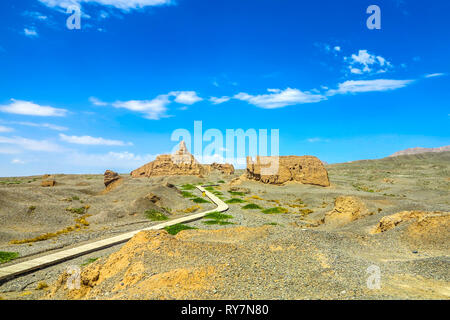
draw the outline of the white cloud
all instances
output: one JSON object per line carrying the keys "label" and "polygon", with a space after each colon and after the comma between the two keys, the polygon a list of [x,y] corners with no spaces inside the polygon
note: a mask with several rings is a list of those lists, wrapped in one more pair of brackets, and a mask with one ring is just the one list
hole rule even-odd
{"label": "white cloud", "polygon": [[166,114],[167,110],[167,106],[172,102],[171,98],[176,98],[173,101],[180,104],[191,105],[195,103],[204,100],[199,97],[195,91],[172,91],[170,93],[158,96],[152,100],[142,100],[118,101],[112,104],[116,108],[124,108],[129,110],[138,112],[143,113],[145,118],[152,120],[158,120],[165,117],[170,117]]}
{"label": "white cloud", "polygon": [[222,96],[224,97],[211,97],[209,100],[214,104],[219,104],[229,101],[231,98],[227,96]]}
{"label": "white cloud", "polygon": [[59,152],[64,150],[61,147],[53,143],[46,140],[37,140],[29,139],[21,137],[12,137],[12,138],[0,136],[0,144],[7,144],[12,145],[15,147],[19,147],[26,150],[32,151],[55,152]]}
{"label": "white cloud", "polygon": [[115,146],[119,146],[134,145],[130,142],[127,143],[119,140],[113,140],[105,139],[100,137],[82,136],[68,136],[64,134],[59,134],[60,138],[62,141],[74,144],[87,145],[96,145]]}
{"label": "white cloud", "polygon": [[327,95],[367,92],[378,91],[384,91],[393,90],[405,87],[413,82],[413,80],[402,80],[380,79],[375,80],[362,80],[356,81],[352,80],[343,82],[338,85],[338,89],[334,90],[328,90]]}
{"label": "white cloud", "polygon": [[145,155],[138,155],[126,151],[124,152],[110,152],[102,154],[90,154],[75,152],[69,153],[65,163],[66,163],[80,171],[80,168],[97,168],[102,171],[109,169],[117,171],[128,172],[149,162],[155,160],[156,155],[147,154]]}
{"label": "white cloud", "polygon": [[24,32],[23,30],[25,36],[33,38],[33,37],[37,37],[39,36],[35,28],[24,28]]}
{"label": "white cloud", "polygon": [[392,68],[392,64],[384,58],[370,53],[366,50],[359,50],[357,54],[353,54],[349,57],[345,57],[344,59],[349,65],[348,67],[351,73],[355,74],[372,73],[382,73],[386,72],[390,68]]}
{"label": "white cloud", "polygon": [[168,94],[171,96],[175,96],[175,102],[182,104],[191,105],[195,103],[203,100],[203,99],[199,97],[195,91],[175,91]]}
{"label": "white cloud", "polygon": [[328,142],[330,141],[329,139],[325,139],[317,137],[313,138],[306,139],[306,141],[310,143],[324,142]]}
{"label": "white cloud", "polygon": [[335,51],[340,52],[341,51],[341,47],[339,46],[335,46],[334,49]]}
{"label": "white cloud", "polygon": [[123,102],[119,101],[114,103],[113,106],[116,108],[124,108],[133,111],[140,112],[145,114],[145,118],[152,120],[158,120],[163,117],[167,117],[166,113],[167,107],[170,103],[169,96],[167,95],[160,95],[152,100],[132,100]]}
{"label": "white cloud", "polygon": [[95,97],[90,97],[89,100],[93,105],[98,106],[105,106],[109,104],[105,102],[104,102],[99,99]]}
{"label": "white cloud", "polygon": [[8,105],[0,105],[0,111],[8,113],[24,115],[39,116],[65,116],[68,110],[63,109],[59,109],[48,106],[42,106],[31,102],[19,100],[11,99],[12,102]]}
{"label": "white cloud", "polygon": [[25,161],[15,158],[17,159],[14,159],[10,162],[13,164],[25,164]]}
{"label": "white cloud", "polygon": [[314,103],[319,102],[326,99],[326,97],[322,95],[318,94],[313,94],[309,92],[303,92],[297,89],[286,88],[286,90],[274,89],[268,89],[269,94],[257,95],[250,95],[246,93],[240,93],[234,96],[234,98],[239,100],[246,101],[251,104],[261,108],[268,109],[282,108],[286,106],[293,105],[308,103]]}
{"label": "white cloud", "polygon": [[445,73],[433,73],[431,74],[426,74],[425,77],[428,78],[438,77],[446,75]]}
{"label": "white cloud", "polygon": [[46,123],[41,123],[25,122],[20,122],[14,121],[8,123],[15,124],[26,126],[36,127],[45,128],[57,131],[66,131],[69,129],[66,127],[60,126],[52,124]]}
{"label": "white cloud", "polygon": [[136,9],[143,8],[147,6],[153,6],[168,5],[174,2],[171,0],[38,0],[42,3],[48,6],[53,8],[55,7],[66,8],[71,5],[91,4],[95,4],[109,6],[119,9],[127,11],[131,9]]}
{"label": "white cloud", "polygon": [[0,132],[9,132],[13,131],[13,129],[8,127],[2,126],[0,124]]}

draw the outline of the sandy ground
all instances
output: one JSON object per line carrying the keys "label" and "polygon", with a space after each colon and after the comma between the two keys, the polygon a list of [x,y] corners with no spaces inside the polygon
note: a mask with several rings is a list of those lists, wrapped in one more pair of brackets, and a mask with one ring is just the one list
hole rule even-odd
{"label": "sandy ground", "polygon": [[[0,286],[0,297],[7,299],[69,298],[102,299],[394,299],[450,299],[449,250],[448,241],[450,233],[448,214],[450,210],[450,153],[408,156],[327,166],[331,183],[329,188],[296,184],[272,186],[246,180],[238,186],[245,194],[230,194],[228,182],[242,172],[233,176],[185,177],[166,177],[147,179],[132,179],[126,176],[122,184],[107,194],[103,194],[103,175],[56,175],[57,187],[41,188],[40,177],[0,179],[18,184],[0,184],[0,251],[18,252],[22,256],[10,264],[55,248],[71,246],[157,223],[146,219],[144,211],[154,205],[144,201],[150,192],[162,198],[158,204],[171,218],[185,215],[184,210],[196,204],[180,195],[181,185],[188,183],[214,183],[224,180],[213,190],[225,200],[236,198],[244,202],[230,204],[228,225],[206,225],[203,220],[188,224],[199,229],[183,231],[176,236],[169,235],[164,231],[140,236],[126,244],[100,251],[6,282]],[[322,223],[326,213],[332,211],[338,196],[351,196],[359,198],[366,208],[366,214],[354,221],[340,225]],[[48,232],[55,232],[74,224],[80,214],[67,211],[66,208],[79,208],[88,204],[88,224],[81,229],[48,240],[22,244],[9,244],[13,240],[33,238]],[[68,266],[85,264],[89,258],[99,259],[83,268],[86,277],[92,285],[77,292],[69,292],[62,284],[61,275]],[[405,221],[382,233],[372,233],[382,218],[404,211],[438,212],[439,217],[431,217],[419,222],[415,220]],[[381,289],[368,289],[367,284],[369,266],[380,268],[381,274]],[[265,214],[259,209],[243,210],[250,202],[264,209],[278,207],[285,213]],[[51,288],[35,289],[40,282],[48,284]],[[99,270],[101,277],[94,282],[90,277]],[[201,204],[202,209],[212,208],[213,204]],[[178,189],[167,187],[167,182],[176,185]],[[135,273],[141,275],[137,278],[129,277]]]}

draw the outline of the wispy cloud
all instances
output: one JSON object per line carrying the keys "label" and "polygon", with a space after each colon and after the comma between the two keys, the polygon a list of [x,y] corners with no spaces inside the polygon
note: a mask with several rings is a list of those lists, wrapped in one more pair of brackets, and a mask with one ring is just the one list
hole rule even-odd
{"label": "wispy cloud", "polygon": [[329,139],[325,139],[317,137],[313,137],[315,138],[310,138],[306,139],[307,142],[312,143],[327,142],[331,141]]}
{"label": "wispy cloud", "polygon": [[164,117],[167,117],[166,113],[167,111],[167,106],[170,102],[168,95],[161,95],[151,100],[133,100],[122,102],[123,101],[118,101],[112,104],[116,108],[124,108],[133,111],[143,113],[145,118],[152,120],[158,120]]}
{"label": "wispy cloud", "polygon": [[245,101],[255,106],[266,109],[272,109],[285,107],[291,105],[303,104],[308,103],[314,103],[319,102],[326,99],[326,97],[322,95],[318,94],[314,94],[307,91],[303,92],[297,89],[288,88],[284,90],[276,89],[268,89],[269,94],[255,95],[251,95],[247,93],[240,93],[234,96],[234,98],[240,100]]}
{"label": "wispy cloud", "polygon": [[0,144],[8,144],[14,147],[18,147],[22,149],[31,151],[54,152],[59,152],[64,150],[60,146],[56,144],[46,140],[37,140],[20,137],[6,137],[0,136]]}
{"label": "wispy cloud", "polygon": [[93,105],[98,106],[106,106],[109,104],[105,102],[104,102],[99,99],[95,97],[90,97],[89,100]]}
{"label": "wispy cloud", "polygon": [[225,96],[221,97],[210,97],[209,101],[210,100],[213,104],[220,104],[228,101],[232,98],[231,97]]}
{"label": "wispy cloud", "polygon": [[427,74],[426,73],[425,78],[428,78],[439,77],[447,75],[444,73],[433,73],[431,74]]}
{"label": "wispy cloud", "polygon": [[165,113],[168,111],[167,106],[173,102],[186,105],[191,105],[198,102],[204,100],[199,97],[195,91],[173,91],[167,94],[159,95],[155,98],[151,100],[138,100],[122,101],[118,101],[112,104],[116,108],[124,108],[133,111],[143,113],[145,118],[152,120],[158,120],[162,118],[171,117]]}
{"label": "wispy cloud", "polygon": [[35,38],[39,36],[38,33],[34,27],[29,27],[31,28],[24,28],[23,32],[25,36],[32,38]]}
{"label": "wispy cloud", "polygon": [[174,2],[171,0],[38,0],[42,3],[52,8],[66,8],[71,5],[92,4],[108,6],[126,11],[133,9],[138,9],[143,8],[149,6],[155,6],[168,5]]}
{"label": "wispy cloud", "polygon": [[68,110],[55,108],[48,106],[43,106],[36,104],[32,102],[19,100],[11,99],[11,103],[8,105],[0,105],[0,111],[2,112],[15,114],[37,116],[54,116],[58,117],[65,116]]}
{"label": "wispy cloud", "polygon": [[69,129],[66,127],[60,126],[48,123],[41,123],[27,122],[22,122],[14,121],[8,123],[14,124],[26,126],[44,128],[49,129],[57,131],[66,131]]}
{"label": "wispy cloud", "polygon": [[338,89],[335,89],[327,91],[327,95],[331,96],[336,94],[359,93],[363,92],[384,91],[393,90],[405,87],[410,84],[414,82],[414,80],[403,80],[381,79],[375,80],[360,80],[356,81],[352,80],[346,81],[338,85]]}
{"label": "wispy cloud", "polygon": [[13,129],[8,127],[2,126],[0,124],[0,132],[4,133],[7,132],[12,132],[13,130]]}
{"label": "wispy cloud", "polygon": [[59,134],[59,136],[62,141],[74,144],[85,145],[91,145],[118,146],[129,146],[134,145],[130,142],[127,143],[119,140],[113,140],[105,139],[101,137],[81,136],[70,136],[63,134]]}

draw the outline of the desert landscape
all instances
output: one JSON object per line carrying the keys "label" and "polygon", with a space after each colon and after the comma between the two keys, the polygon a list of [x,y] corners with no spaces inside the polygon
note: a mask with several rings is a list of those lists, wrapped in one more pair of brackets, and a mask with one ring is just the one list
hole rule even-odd
{"label": "desert landscape", "polygon": [[[205,188],[229,205],[229,211],[214,212],[196,221],[159,230],[142,231],[126,242],[1,282],[0,297],[4,299],[450,299],[449,259],[450,211],[450,152],[429,152],[324,166],[316,157],[280,157],[280,170],[277,176],[260,176],[258,162],[249,159],[247,170],[235,170],[229,165],[200,165],[181,142],[179,153],[185,161],[179,163],[174,155],[164,155],[129,174],[106,171],[104,175],[67,175],[61,174],[0,179],[0,248],[3,267],[90,242],[215,208],[215,204],[197,189],[195,185],[211,185]],[[81,270],[81,287],[72,290],[67,287],[67,266],[79,266]],[[368,288],[369,266],[377,266],[381,273],[380,288]]]}

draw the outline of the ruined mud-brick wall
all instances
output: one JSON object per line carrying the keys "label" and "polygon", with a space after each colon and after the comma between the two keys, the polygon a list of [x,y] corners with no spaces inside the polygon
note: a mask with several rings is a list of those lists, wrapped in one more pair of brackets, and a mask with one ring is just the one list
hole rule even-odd
{"label": "ruined mud-brick wall", "polygon": [[[327,171],[322,163],[317,157],[311,156],[280,156],[278,157],[257,157],[255,162],[251,157],[247,157],[247,170],[246,174],[247,178],[269,184],[283,184],[290,181],[294,181],[304,184],[309,184],[327,187],[331,185],[330,184]],[[273,172],[269,172],[262,170],[271,166],[276,168],[276,162],[278,159],[278,170]]]}

